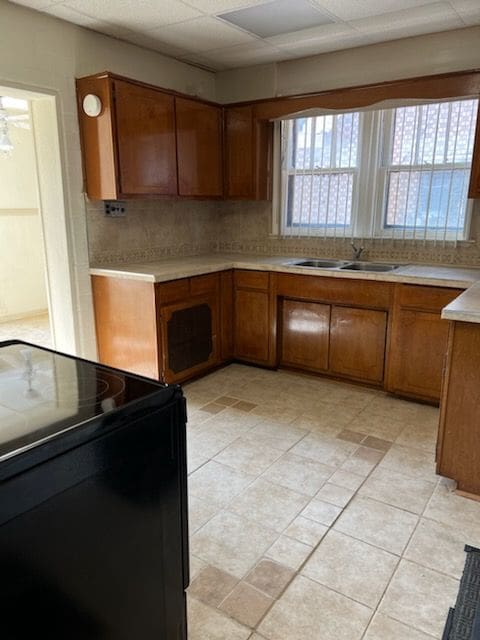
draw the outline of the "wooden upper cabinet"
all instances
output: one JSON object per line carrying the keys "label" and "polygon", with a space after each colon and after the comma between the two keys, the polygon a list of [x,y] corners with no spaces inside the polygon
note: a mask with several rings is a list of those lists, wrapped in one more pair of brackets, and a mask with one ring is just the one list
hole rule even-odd
{"label": "wooden upper cabinet", "polygon": [[270,122],[256,119],[253,105],[236,107],[229,107],[225,109],[225,197],[234,199],[266,200],[271,198],[272,162],[273,126]]}
{"label": "wooden upper cabinet", "polygon": [[[77,80],[77,94],[80,131],[81,135],[86,192],[91,199],[102,200],[113,200],[119,197],[115,128],[114,121],[113,88],[110,78],[105,77],[88,77]],[[89,94],[94,94],[101,100],[102,108],[100,114],[94,117],[87,116],[83,108],[83,100]]]}
{"label": "wooden upper cabinet", "polygon": [[252,197],[254,187],[253,156],[254,152],[253,129],[253,109],[250,105],[246,107],[230,108],[225,109],[225,186],[226,196],[232,198],[245,198]]}
{"label": "wooden upper cabinet", "polygon": [[221,108],[216,106],[198,101],[175,97],[178,165],[178,181],[179,195],[195,197],[221,197],[223,193],[223,173],[222,132],[223,121]]}
{"label": "wooden upper cabinet", "polygon": [[470,180],[468,198],[480,198],[480,103],[477,117],[476,132],[474,145]]}
{"label": "wooden upper cabinet", "polygon": [[[77,94],[87,195],[93,199],[113,200],[125,197],[177,195],[177,170],[174,97],[167,93],[105,74],[77,80]],[[81,105],[86,94],[93,94],[99,97],[102,103],[101,113],[96,116],[88,116]]]}
{"label": "wooden upper cabinet", "polygon": [[457,289],[452,289],[407,285],[398,285],[396,289],[389,352],[387,378],[387,389],[392,392],[409,397],[436,402],[440,399],[444,361],[447,349],[448,333],[448,322],[441,319],[441,309],[448,304],[462,292]]}
{"label": "wooden upper cabinet", "polygon": [[174,97],[165,93],[123,81],[115,80],[113,85],[116,122],[120,193],[126,195],[177,195],[177,185]]}

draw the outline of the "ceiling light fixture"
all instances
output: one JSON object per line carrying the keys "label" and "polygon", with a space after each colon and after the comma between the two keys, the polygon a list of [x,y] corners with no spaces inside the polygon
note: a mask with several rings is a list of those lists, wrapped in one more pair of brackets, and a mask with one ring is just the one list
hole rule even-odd
{"label": "ceiling light fixture", "polygon": [[3,100],[0,96],[0,152],[3,155],[10,155],[13,150],[13,145],[9,137],[8,132],[8,115],[3,105]]}
{"label": "ceiling light fixture", "polygon": [[30,129],[29,118],[28,112],[15,115],[10,115],[6,108],[7,106],[15,110],[24,111],[28,111],[28,103],[23,100],[19,100],[0,96],[0,154],[6,156],[10,156],[14,148],[12,141],[9,135],[9,129],[10,125],[20,128],[26,129]]}

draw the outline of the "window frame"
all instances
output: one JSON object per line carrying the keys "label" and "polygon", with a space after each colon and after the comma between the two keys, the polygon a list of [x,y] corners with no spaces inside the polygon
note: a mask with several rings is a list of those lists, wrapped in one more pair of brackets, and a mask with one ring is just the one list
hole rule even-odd
{"label": "window frame", "polygon": [[[468,197],[468,183],[464,230],[443,231],[439,235],[439,229],[429,230],[425,227],[387,227],[386,222],[388,187],[388,178],[392,170],[411,169],[414,165],[387,165],[386,161],[393,137],[393,109],[410,105],[406,103],[384,109],[357,109],[351,108],[334,113],[330,110],[324,115],[339,115],[350,112],[359,112],[359,122],[357,168],[353,171],[351,225],[345,226],[327,227],[327,225],[307,226],[302,230],[302,226],[293,227],[288,225],[287,199],[289,174],[287,164],[288,133],[284,131],[283,123],[295,120],[293,116],[276,120],[274,130],[274,179],[273,202],[274,211],[272,232],[283,237],[367,238],[377,240],[467,241],[470,237],[473,200]],[[453,168],[469,168],[471,179],[474,156],[471,163],[446,163],[438,166],[439,170]],[[478,100],[478,96],[466,95],[427,101],[435,103],[470,100]],[[330,170],[304,171],[308,175],[332,173],[349,173],[348,169],[335,168]],[[387,133],[384,125],[385,117],[389,119]],[[477,112],[477,119],[480,120],[480,102]],[[419,169],[426,166],[419,164]]]}
{"label": "window frame", "polygon": [[[286,118],[279,121],[279,131],[275,131],[275,135],[280,135],[282,152],[280,161],[281,171],[281,196],[280,227],[281,235],[285,237],[297,236],[306,237],[314,236],[319,237],[351,237],[354,230],[354,223],[358,210],[358,198],[355,194],[360,191],[357,187],[359,172],[359,156],[360,142],[362,138],[362,118],[359,117],[358,143],[357,154],[357,164],[354,168],[346,167],[338,167],[315,169],[297,169],[290,172],[289,161],[289,139],[290,131],[296,118]],[[304,225],[300,224],[296,226],[288,225],[288,184],[290,176],[305,175],[334,175],[337,174],[352,174],[352,196],[351,223],[347,225]],[[300,233],[303,226],[309,231],[305,234]],[[338,113],[325,115],[342,115]]]}

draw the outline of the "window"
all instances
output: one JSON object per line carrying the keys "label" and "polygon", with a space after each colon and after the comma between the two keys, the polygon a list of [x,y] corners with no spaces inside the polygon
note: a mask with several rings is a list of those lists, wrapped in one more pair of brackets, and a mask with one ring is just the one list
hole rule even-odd
{"label": "window", "polygon": [[464,239],[468,235],[469,211],[467,197],[478,107],[478,99],[464,99],[454,101],[399,107],[394,109],[321,115],[282,121],[281,201],[282,205],[281,230],[282,235],[309,235],[438,239]]}

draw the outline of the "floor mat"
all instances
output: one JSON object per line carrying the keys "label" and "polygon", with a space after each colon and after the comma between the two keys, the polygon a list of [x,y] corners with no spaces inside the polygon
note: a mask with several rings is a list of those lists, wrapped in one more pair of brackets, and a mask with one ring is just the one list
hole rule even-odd
{"label": "floor mat", "polygon": [[442,640],[480,640],[480,549],[475,548],[467,545],[465,551],[467,555],[463,575],[460,584],[459,592],[457,598],[454,608],[450,609],[445,629]]}

